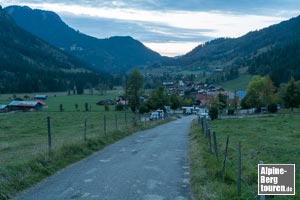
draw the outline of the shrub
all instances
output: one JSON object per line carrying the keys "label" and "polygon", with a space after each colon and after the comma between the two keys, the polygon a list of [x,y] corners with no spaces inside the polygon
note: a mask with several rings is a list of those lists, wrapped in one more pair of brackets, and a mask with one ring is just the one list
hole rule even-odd
{"label": "shrub", "polygon": [[140,105],[139,109],[139,113],[142,114],[149,112],[149,109],[147,105],[143,104],[141,105]]}
{"label": "shrub", "polygon": [[60,112],[63,112],[64,111],[63,104],[60,104],[59,107]]}
{"label": "shrub", "polygon": [[124,109],[124,105],[122,104],[117,104],[115,107],[115,111],[122,111]]}
{"label": "shrub", "polygon": [[234,109],[233,108],[229,108],[227,112],[228,115],[233,115],[234,113]]}
{"label": "shrub", "polygon": [[209,115],[211,119],[211,120],[218,119],[218,108],[216,107],[211,107],[209,110]]}
{"label": "shrub", "polygon": [[105,111],[109,111],[110,110],[109,105],[104,105]]}
{"label": "shrub", "polygon": [[268,112],[272,113],[276,113],[278,111],[277,104],[273,103],[269,105],[268,104],[267,110],[268,108]]}

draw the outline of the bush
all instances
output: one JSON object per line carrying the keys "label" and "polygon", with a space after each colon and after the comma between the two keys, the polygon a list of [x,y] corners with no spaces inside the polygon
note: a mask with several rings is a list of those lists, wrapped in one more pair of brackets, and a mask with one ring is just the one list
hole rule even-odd
{"label": "bush", "polygon": [[104,105],[105,111],[109,111],[110,110],[109,105]]}
{"label": "bush", "polygon": [[273,103],[269,105],[268,104],[267,110],[268,108],[268,112],[272,113],[276,113],[278,111],[277,104]]}
{"label": "bush", "polygon": [[115,107],[115,111],[122,111],[124,109],[124,105],[122,104],[117,104]]}
{"label": "bush", "polygon": [[209,115],[211,119],[211,120],[218,119],[218,108],[217,107],[213,107],[209,109]]}
{"label": "bush", "polygon": [[246,102],[246,98],[243,98],[241,102],[241,105],[242,109],[250,109],[251,108]]}
{"label": "bush", "polygon": [[146,104],[142,104],[139,108],[139,113],[142,114],[150,112],[149,111],[149,109],[147,105]]}
{"label": "bush", "polygon": [[233,108],[229,108],[227,112],[228,115],[233,115],[235,110]]}

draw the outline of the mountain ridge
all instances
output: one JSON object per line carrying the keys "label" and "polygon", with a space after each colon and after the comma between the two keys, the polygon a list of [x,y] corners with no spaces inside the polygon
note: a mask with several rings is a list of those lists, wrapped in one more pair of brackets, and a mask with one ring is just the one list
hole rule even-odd
{"label": "mountain ridge", "polygon": [[288,20],[280,22],[279,24],[275,24],[260,30],[252,31],[240,37],[236,38],[220,38],[206,42],[205,44],[198,46],[191,51],[186,54],[181,58],[179,60],[180,65],[189,67],[190,66],[201,65],[214,67],[235,65],[239,63],[241,59],[248,57],[254,56],[261,53],[270,50],[273,46],[283,45],[287,44],[290,40],[296,37],[297,39],[300,35],[300,16],[298,16]]}
{"label": "mountain ridge", "polygon": [[18,6],[10,6],[5,8],[4,8],[9,15],[13,17],[17,24],[24,29],[41,38],[53,45],[64,50],[69,53],[76,56],[89,63],[96,69],[104,69],[105,71],[116,72],[124,72],[133,67],[150,64],[156,62],[160,62],[163,58],[161,55],[153,51],[138,41],[129,36],[116,36],[105,39],[100,39],[81,33],[70,27],[55,13],[51,11],[47,11]]}
{"label": "mountain ridge", "polygon": [[0,89],[0,93],[28,92],[51,91],[60,91],[68,89],[70,83],[75,84],[90,82],[95,85],[99,75],[94,72],[90,66],[73,56],[68,55],[61,50],[49,44],[19,27],[9,15],[2,9],[0,9]]}

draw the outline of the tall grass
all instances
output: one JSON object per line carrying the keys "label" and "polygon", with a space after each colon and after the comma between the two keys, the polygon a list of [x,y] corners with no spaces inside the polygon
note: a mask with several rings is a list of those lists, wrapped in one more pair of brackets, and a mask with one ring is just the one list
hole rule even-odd
{"label": "tall grass", "polygon": [[[257,165],[260,160],[267,164],[279,163],[280,164],[296,164],[296,189],[299,184],[299,180],[300,148],[299,144],[300,140],[300,115],[279,115],[281,116],[257,118],[237,119],[231,119],[215,120],[210,123],[210,130],[216,132],[219,152],[220,157],[218,162],[213,153],[209,150],[204,137],[195,121],[191,129],[191,148],[194,148],[190,155],[191,159],[191,165],[192,175],[191,179],[192,187],[196,197],[199,196],[197,191],[204,186],[209,188],[213,188],[213,192],[217,198],[207,198],[210,199],[238,199],[237,194],[237,151],[238,141],[241,140],[242,166],[242,195],[240,199],[257,199]],[[221,172],[227,134],[230,136],[229,145],[228,159],[224,181]],[[296,196],[275,196],[271,199],[300,199],[299,194],[299,190],[296,190]],[[201,161],[202,168],[196,168],[192,166]],[[206,178],[196,177],[204,173]],[[192,152],[197,152],[198,157],[193,155]]]}

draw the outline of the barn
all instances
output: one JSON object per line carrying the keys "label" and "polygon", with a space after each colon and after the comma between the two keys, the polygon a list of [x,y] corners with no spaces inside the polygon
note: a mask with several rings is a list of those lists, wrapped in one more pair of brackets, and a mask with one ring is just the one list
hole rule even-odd
{"label": "barn", "polygon": [[8,106],[9,110],[12,111],[38,111],[42,109],[42,108],[45,104],[41,103],[43,102],[37,101],[12,101]]}

